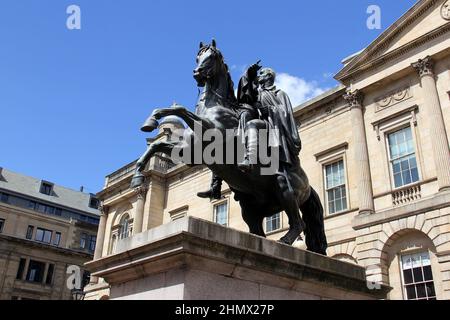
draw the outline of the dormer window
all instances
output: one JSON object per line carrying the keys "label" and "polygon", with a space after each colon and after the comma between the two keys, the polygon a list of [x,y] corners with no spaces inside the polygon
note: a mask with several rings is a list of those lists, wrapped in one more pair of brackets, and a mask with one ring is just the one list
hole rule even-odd
{"label": "dormer window", "polygon": [[89,202],[89,207],[93,208],[94,209],[98,209],[100,205],[100,201],[92,195],[91,196]]}
{"label": "dormer window", "polygon": [[42,181],[41,184],[40,189],[40,193],[47,195],[51,195],[53,190],[53,184],[48,182]]}

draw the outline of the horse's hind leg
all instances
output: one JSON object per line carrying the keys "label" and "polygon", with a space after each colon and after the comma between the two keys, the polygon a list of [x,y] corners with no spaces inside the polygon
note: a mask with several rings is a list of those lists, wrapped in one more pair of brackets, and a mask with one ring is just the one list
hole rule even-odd
{"label": "horse's hind leg", "polygon": [[264,216],[261,212],[260,209],[250,205],[245,204],[245,202],[241,201],[242,215],[243,218],[249,228],[249,232],[252,234],[263,237],[265,238],[266,236],[263,226]]}
{"label": "horse's hind leg", "polygon": [[289,219],[289,224],[290,228],[288,232],[285,236],[280,239],[280,242],[291,245],[297,240],[305,228],[305,224],[301,218],[298,203],[294,193],[289,187],[285,177],[283,176],[278,176],[277,179],[276,195],[278,199],[279,203],[283,204],[286,213]]}

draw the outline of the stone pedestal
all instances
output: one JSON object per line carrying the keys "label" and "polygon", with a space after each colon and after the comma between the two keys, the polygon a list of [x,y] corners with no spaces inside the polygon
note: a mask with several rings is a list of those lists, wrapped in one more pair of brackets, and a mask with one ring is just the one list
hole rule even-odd
{"label": "stone pedestal", "polygon": [[375,288],[366,282],[365,269],[358,266],[315,254],[255,236],[191,217],[187,217],[123,240],[117,244],[117,254],[88,263],[87,266],[95,276],[104,278],[110,285],[110,298],[119,300],[136,299],[161,300],[167,299],[178,300],[258,300],[271,299],[275,300],[334,299],[384,299],[388,291],[386,287]]}

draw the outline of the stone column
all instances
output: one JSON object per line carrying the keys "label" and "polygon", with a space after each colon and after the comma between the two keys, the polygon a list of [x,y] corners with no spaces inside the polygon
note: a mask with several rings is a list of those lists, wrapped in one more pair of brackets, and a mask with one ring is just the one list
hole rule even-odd
{"label": "stone column", "polygon": [[424,100],[424,112],[429,122],[431,141],[436,168],[439,188],[440,191],[449,190],[450,188],[450,151],[440,102],[433,69],[434,63],[430,56],[429,56],[411,65],[418,71],[421,81]]}
{"label": "stone column", "polygon": [[145,206],[145,196],[147,191],[147,187],[139,187],[135,189],[135,193],[137,194],[137,199],[135,215],[133,225],[133,234],[138,234],[142,232],[143,230],[144,204]]}
{"label": "stone column", "polygon": [[354,169],[357,174],[357,182],[359,206],[359,214],[369,214],[374,212],[374,208],[372,184],[371,177],[368,151],[365,128],[362,102],[363,104],[364,97],[363,93],[358,90],[348,93],[343,97],[349,104],[351,111],[351,117],[352,125],[354,157],[355,165]]}
{"label": "stone column", "polygon": [[[102,256],[103,249],[105,238],[106,227],[107,217],[107,208],[103,206],[99,206],[100,216],[100,220],[97,234],[96,245],[94,253],[94,260],[99,260]],[[98,283],[98,277],[91,276],[90,283]]]}

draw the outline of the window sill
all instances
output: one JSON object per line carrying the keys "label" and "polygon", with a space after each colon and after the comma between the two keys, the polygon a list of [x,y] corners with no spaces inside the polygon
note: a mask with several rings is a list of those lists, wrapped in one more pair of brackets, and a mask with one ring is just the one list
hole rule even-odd
{"label": "window sill", "polygon": [[52,290],[53,286],[53,283],[52,285],[44,284],[40,282],[34,282],[26,280],[16,279],[15,282],[19,282],[26,285],[30,285],[35,287],[39,287],[43,289],[50,290]]}
{"label": "window sill", "polygon": [[356,209],[350,209],[343,211],[331,214],[327,214],[324,218],[326,220],[338,217],[349,214],[353,212],[359,211],[359,208],[354,208]]}

